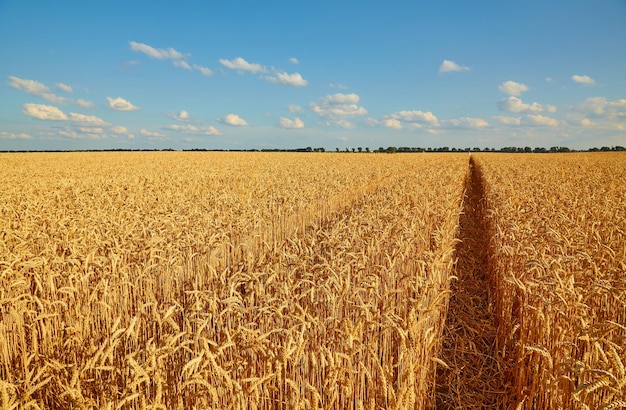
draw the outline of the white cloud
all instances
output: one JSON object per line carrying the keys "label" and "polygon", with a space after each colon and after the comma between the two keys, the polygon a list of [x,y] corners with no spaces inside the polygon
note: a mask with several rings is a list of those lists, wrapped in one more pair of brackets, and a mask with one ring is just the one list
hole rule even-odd
{"label": "white cloud", "polygon": [[442,122],[444,126],[453,128],[474,129],[480,129],[484,128],[489,127],[489,123],[485,120],[481,118],[464,117],[460,118],[446,120]]}
{"label": "white cloud", "polygon": [[200,65],[194,64],[193,67],[194,68],[199,71],[205,76],[211,76],[213,75],[213,71],[206,67]]}
{"label": "white cloud", "polygon": [[228,68],[239,71],[247,71],[253,73],[264,72],[267,70],[262,65],[255,63],[250,63],[240,57],[238,57],[232,60],[223,59],[219,59],[220,64],[221,64]]}
{"label": "white cloud", "polygon": [[370,117],[367,118],[363,120],[364,125],[370,127],[374,127],[380,124],[380,121],[374,118]]}
{"label": "white cloud", "polygon": [[439,122],[437,118],[432,112],[425,112],[418,110],[412,110],[410,111],[401,111],[391,114],[390,117],[396,119],[407,122],[426,122],[435,125]]}
{"label": "white cloud", "polygon": [[506,125],[521,125],[521,117],[500,116],[494,116],[493,118],[500,123]]}
{"label": "white cloud", "polygon": [[471,69],[470,67],[466,66],[461,66],[454,62],[449,60],[444,60],[438,70],[439,74],[447,72],[451,72],[470,71]]}
{"label": "white cloud", "polygon": [[291,64],[299,64],[299,60],[297,58],[293,57],[292,57],[288,59]]}
{"label": "white cloud", "polygon": [[121,111],[134,111],[139,110],[139,107],[134,106],[133,104],[126,100],[120,97],[115,98],[107,97],[108,104],[111,109]]}
{"label": "white cloud", "polygon": [[348,89],[348,87],[347,86],[343,84],[339,84],[329,83],[328,87],[329,86],[331,88],[338,88],[344,90]]}
{"label": "white cloud", "polygon": [[498,86],[499,90],[511,96],[518,96],[527,91],[528,87],[524,84],[511,81],[507,81]]}
{"label": "white cloud", "polygon": [[246,126],[248,125],[246,121],[242,118],[239,116],[235,114],[228,114],[222,119],[220,119],[220,122],[230,125],[235,126]]}
{"label": "white cloud", "polygon": [[183,60],[174,60],[173,63],[174,66],[186,69],[187,70],[192,70],[192,68],[190,65],[190,64]]}
{"label": "white cloud", "polygon": [[307,80],[303,79],[299,73],[288,74],[284,72],[277,72],[275,77],[270,76],[266,76],[265,79],[275,84],[280,85],[288,85],[292,86],[303,87],[307,85]]}
{"label": "white cloud", "polygon": [[89,133],[102,134],[104,131],[105,130],[101,127],[81,127],[77,128],[82,132],[85,133]]}
{"label": "white cloud", "polygon": [[113,126],[110,128],[111,132],[112,132],[116,134],[123,134],[128,132],[128,130],[126,127],[122,126]]}
{"label": "white cloud", "polygon": [[84,124],[88,124],[94,126],[108,126],[109,124],[99,117],[70,112],[69,117],[69,121]]}
{"label": "white cloud", "polygon": [[544,106],[536,102],[529,104],[525,103],[520,99],[514,96],[510,96],[505,99],[500,101],[498,105],[500,110],[513,113],[541,112],[545,111],[550,112],[556,112],[556,107],[552,105],[546,105]]}
{"label": "white cloud", "polygon": [[18,134],[7,132],[2,131],[1,133],[0,131],[0,139],[33,139],[33,137],[28,134],[24,133],[18,133]]}
{"label": "white cloud", "polygon": [[167,129],[181,133],[185,134],[202,135],[222,135],[222,133],[217,130],[214,126],[196,126],[188,124],[185,125],[173,124],[168,126],[167,125]]}
{"label": "white cloud", "polygon": [[334,120],[334,125],[335,125],[341,128],[348,129],[353,129],[354,127],[354,125],[352,123],[345,119],[340,119],[335,121]]}
{"label": "white cloud", "polygon": [[581,84],[589,86],[593,86],[596,85],[596,81],[587,75],[572,75],[571,79],[575,82]]}
{"label": "white cloud", "polygon": [[403,127],[401,122],[397,119],[393,118],[388,118],[390,119],[385,119],[383,122],[384,126],[388,128],[398,129],[402,129]]}
{"label": "white cloud", "polygon": [[61,110],[54,106],[45,105],[41,104],[28,103],[24,104],[22,112],[26,115],[41,120],[67,120],[67,116]]}
{"label": "white cloud", "polygon": [[288,112],[293,113],[302,113],[303,111],[302,107],[301,107],[298,105],[293,104],[289,104],[287,107]]}
{"label": "white cloud", "polygon": [[597,117],[605,117],[609,119],[614,119],[618,117],[626,117],[626,99],[622,99],[611,101],[608,100],[604,97],[590,97],[583,102],[578,108],[584,112]]}
{"label": "white cloud", "polygon": [[164,136],[160,134],[157,132],[153,132],[143,128],[140,130],[140,134],[145,136],[150,137],[159,138]]}
{"label": "white cloud", "polygon": [[313,102],[309,104],[309,109],[319,115],[320,117],[338,119],[359,116],[367,114],[367,110],[363,107],[357,105],[360,100],[359,96],[353,93],[349,94],[344,94],[338,93],[320,98],[317,102]]}
{"label": "white cloud", "polygon": [[553,127],[558,125],[559,121],[553,118],[541,115],[528,115],[524,121],[524,123],[530,125],[549,126]]}
{"label": "white cloud", "polygon": [[94,106],[93,102],[84,100],[83,99],[79,99],[75,101],[75,105],[76,105],[83,108],[93,108]]}
{"label": "white cloud", "polygon": [[59,89],[63,91],[68,93],[72,93],[73,92],[73,88],[71,86],[61,83],[57,83],[56,86]]}
{"label": "white cloud", "polygon": [[292,120],[288,118],[283,117],[279,117],[279,124],[280,128],[291,129],[300,129],[304,128],[304,124],[302,120],[297,117],[296,117]]}
{"label": "white cloud", "polygon": [[58,96],[50,92],[51,90],[46,86],[44,84],[34,80],[23,79],[13,76],[9,76],[10,82],[7,84],[11,87],[25,92],[31,95],[39,97],[51,102],[56,103],[61,103],[63,104],[71,100],[65,97]]}
{"label": "white cloud", "polygon": [[184,121],[189,119],[189,115],[187,111],[185,110],[181,110],[180,112],[175,118],[179,120]]}
{"label": "white cloud", "polygon": [[153,58],[163,60],[163,59],[180,60],[185,58],[186,56],[178,51],[172,48],[162,49],[158,49],[150,46],[146,44],[130,41],[129,43],[133,51],[140,52],[149,56]]}

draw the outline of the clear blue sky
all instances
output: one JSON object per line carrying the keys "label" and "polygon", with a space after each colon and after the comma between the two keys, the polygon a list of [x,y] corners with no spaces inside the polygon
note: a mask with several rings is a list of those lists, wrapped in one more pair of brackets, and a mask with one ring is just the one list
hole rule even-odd
{"label": "clear blue sky", "polygon": [[626,1],[433,1],[232,1],[228,2],[118,1],[52,1],[0,0],[0,149],[216,148],[225,149],[321,147],[325,149],[387,146],[440,147],[567,146],[578,149],[626,144]]}

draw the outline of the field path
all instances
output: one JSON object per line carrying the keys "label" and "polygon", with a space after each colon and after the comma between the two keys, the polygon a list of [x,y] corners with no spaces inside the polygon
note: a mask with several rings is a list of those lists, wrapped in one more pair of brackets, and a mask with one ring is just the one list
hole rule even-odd
{"label": "field path", "polygon": [[441,359],[449,365],[451,369],[446,369],[440,366],[437,377],[436,402],[436,409],[503,408],[505,395],[504,374],[495,352],[496,327],[490,299],[491,295],[488,273],[488,231],[484,217],[484,195],[481,174],[470,157],[470,171],[466,186],[466,193],[463,212],[460,218],[459,244],[457,248],[457,262],[454,275],[458,278],[452,285],[447,321],[444,331]]}

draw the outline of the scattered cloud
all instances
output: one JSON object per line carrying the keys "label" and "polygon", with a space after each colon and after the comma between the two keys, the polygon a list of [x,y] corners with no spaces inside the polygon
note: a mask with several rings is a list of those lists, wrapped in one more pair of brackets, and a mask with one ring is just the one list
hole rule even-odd
{"label": "scattered cloud", "polygon": [[81,99],[79,99],[75,101],[75,105],[76,105],[83,108],[92,108],[94,107],[94,103],[90,101],[88,101]]}
{"label": "scattered cloud", "polygon": [[196,126],[188,124],[183,125],[177,124],[173,124],[166,127],[167,129],[181,133],[185,134],[200,135],[211,135],[209,136],[218,135],[222,135],[222,133],[217,130],[214,126]]}
{"label": "scattered cloud", "polygon": [[40,120],[67,120],[67,115],[58,108],[54,106],[45,105],[41,104],[28,103],[24,104],[22,112],[26,115]]}
{"label": "scattered cloud", "polygon": [[266,68],[260,64],[254,63],[250,63],[240,57],[238,57],[232,60],[223,59],[219,59],[220,64],[230,69],[236,70],[240,72],[248,72],[252,73],[265,72]]}
{"label": "scattered cloud", "polygon": [[115,98],[107,97],[108,104],[111,109],[119,111],[134,111],[139,110],[139,107],[134,106],[132,103],[120,97]]}
{"label": "scattered cloud", "polygon": [[304,124],[302,120],[297,117],[296,117],[292,120],[288,118],[283,117],[279,117],[279,126],[280,128],[289,129],[300,129],[304,128]]}
{"label": "scattered cloud", "polygon": [[178,113],[170,113],[168,114],[170,117],[179,121],[188,121],[190,118],[189,114],[186,110],[182,110]]}
{"label": "scattered cloud", "polygon": [[475,129],[480,129],[489,127],[489,123],[485,120],[481,118],[461,117],[462,118],[451,119],[442,121],[442,126],[450,128]]}
{"label": "scattered cloud", "polygon": [[353,93],[347,94],[338,93],[331,95],[326,95],[325,97],[319,98],[317,102],[311,102],[309,105],[309,109],[321,117],[325,118],[338,119],[366,115],[367,111],[364,107],[356,105],[359,103],[360,99],[358,95]]}
{"label": "scattered cloud", "polygon": [[493,118],[500,123],[506,125],[521,125],[521,117],[500,116],[494,116]]}
{"label": "scattered cloud", "polygon": [[235,126],[246,126],[248,125],[246,121],[242,118],[239,116],[235,114],[228,114],[222,119],[220,119],[220,122],[230,125]]}
{"label": "scattered cloud", "polygon": [[307,80],[303,79],[301,75],[298,73],[289,74],[284,72],[277,72],[275,76],[265,76],[265,79],[275,84],[280,85],[286,85],[290,86],[303,87],[307,85]]}
{"label": "scattered cloud", "polygon": [[622,99],[611,101],[608,100],[604,97],[590,97],[583,102],[578,108],[578,110],[596,117],[605,117],[609,119],[615,119],[619,117],[626,117],[626,99]]}
{"label": "scattered cloud", "polygon": [[71,100],[65,97],[58,96],[51,92],[50,88],[45,85],[44,84],[34,80],[24,79],[13,76],[9,76],[9,86],[15,89],[23,91],[30,95],[42,98],[50,102],[61,104],[64,104]]}
{"label": "scattered cloud", "polygon": [[588,86],[592,86],[596,85],[596,81],[587,75],[572,75],[571,79],[575,82],[581,84]]}
{"label": "scattered cloud", "polygon": [[524,84],[511,81],[507,81],[498,86],[499,90],[511,96],[518,96],[527,91],[528,87]]}
{"label": "scattered cloud", "polygon": [[413,110],[409,111],[400,111],[392,114],[388,117],[395,119],[406,122],[417,123],[421,123],[423,122],[428,123],[431,125],[437,125],[438,121],[437,117],[431,112],[425,112],[418,110]]}
{"label": "scattered cloud", "polygon": [[349,121],[345,119],[340,119],[333,122],[334,125],[345,129],[352,129],[356,127]]}
{"label": "scattered cloud", "polygon": [[348,88],[347,86],[343,84],[339,84],[329,83],[328,87],[329,86],[331,88],[336,88],[344,90],[347,90]]}
{"label": "scattered cloud", "polygon": [[73,92],[73,88],[71,86],[61,83],[57,83],[56,86],[59,89],[63,91],[68,93],[72,93]]}
{"label": "scattered cloud", "polygon": [[289,58],[290,65],[291,64],[295,64],[295,65],[299,64],[299,60],[297,58],[293,57]]}
{"label": "scattered cloud", "polygon": [[111,132],[115,134],[124,134],[128,132],[128,130],[126,127],[122,126],[112,126],[110,129]]}
{"label": "scattered cloud", "polygon": [[298,105],[294,104],[289,104],[287,107],[288,112],[293,113],[302,113],[303,111],[302,107]]}
{"label": "scattered cloud", "polygon": [[0,139],[13,139],[11,140],[18,139],[32,139],[34,138],[30,135],[26,133],[14,133],[6,132],[2,131],[1,133],[0,131]]}
{"label": "scattered cloud", "polygon": [[388,128],[397,129],[401,129],[403,128],[402,124],[398,119],[394,118],[388,118],[383,121],[384,126]]}
{"label": "scattered cloud", "polygon": [[69,121],[76,123],[87,124],[94,126],[108,126],[109,124],[99,117],[70,112],[69,117]]}
{"label": "scattered cloud", "polygon": [[448,72],[453,72],[470,71],[471,69],[470,67],[466,66],[462,66],[452,61],[448,60],[444,60],[440,66],[438,72],[440,74]]}
{"label": "scattered cloud", "polygon": [[183,60],[174,60],[173,63],[174,66],[182,68],[188,70],[192,70],[192,68],[189,63]]}
{"label": "scattered cloud", "polygon": [[160,138],[164,136],[162,135],[157,132],[153,132],[143,128],[140,130],[140,134],[144,136],[156,138]]}
{"label": "scattered cloud", "polygon": [[200,65],[194,64],[193,67],[194,68],[199,71],[205,76],[211,76],[213,75],[213,71],[210,69],[206,67]]}
{"label": "scattered cloud", "polygon": [[523,123],[529,125],[547,126],[554,127],[559,125],[559,121],[553,118],[541,115],[534,114],[527,116]]}
{"label": "scattered cloud", "polygon": [[544,112],[542,111],[552,112],[556,112],[556,107],[552,105],[542,105],[536,102],[529,104],[525,103],[520,99],[514,96],[509,96],[509,97],[499,102],[498,106],[500,110],[513,113]]}
{"label": "scattered cloud", "polygon": [[129,43],[133,51],[140,52],[153,58],[161,60],[165,59],[176,60],[181,60],[187,57],[186,55],[172,48],[162,49],[155,48],[143,43],[133,42],[135,41],[130,41]]}

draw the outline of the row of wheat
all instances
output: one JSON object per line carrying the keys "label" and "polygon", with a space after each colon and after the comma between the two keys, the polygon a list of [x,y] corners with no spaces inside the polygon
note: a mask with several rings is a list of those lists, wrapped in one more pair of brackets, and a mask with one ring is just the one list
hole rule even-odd
{"label": "row of wheat", "polygon": [[424,408],[431,400],[442,323],[446,315],[448,287],[467,160],[461,155],[380,156],[246,153],[88,153],[82,154],[13,154],[0,157],[0,350],[0,403],[3,408],[343,408]]}
{"label": "row of wheat", "polygon": [[626,157],[622,155],[573,154],[544,156],[526,155],[474,155],[475,162],[482,174],[488,210],[486,215],[491,231],[489,270],[493,286],[495,312],[498,320],[498,350],[504,367],[508,370],[509,400],[512,408],[537,409],[609,409],[626,408]]}

